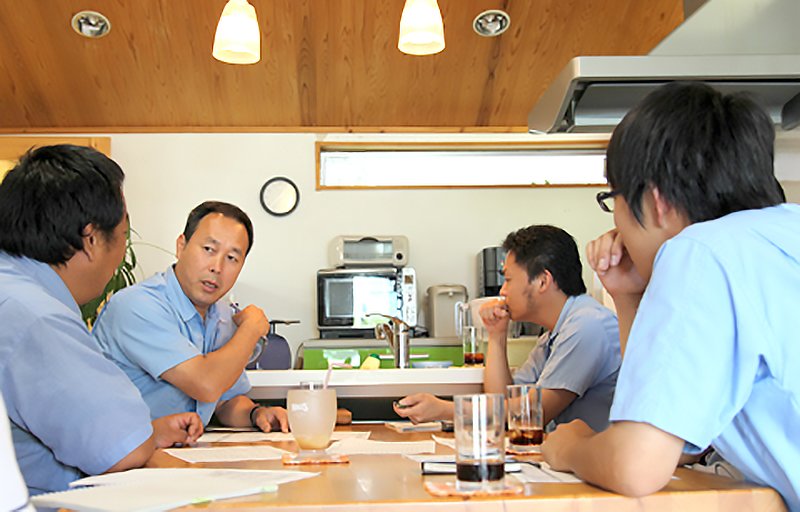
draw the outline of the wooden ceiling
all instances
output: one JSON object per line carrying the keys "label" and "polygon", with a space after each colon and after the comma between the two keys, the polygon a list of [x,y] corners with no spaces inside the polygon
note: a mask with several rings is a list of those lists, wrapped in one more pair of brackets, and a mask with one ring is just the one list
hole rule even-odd
{"label": "wooden ceiling", "polygon": [[[253,65],[227,65],[210,56],[215,27],[226,0],[0,0],[0,133],[71,132],[232,131],[524,131],[528,113],[550,81],[574,55],[644,55],[683,21],[683,0],[439,0],[445,27],[446,49],[438,55],[421,57],[402,54],[397,48],[399,21],[405,0],[250,0],[257,12],[262,34],[262,61]],[[69,26],[72,15],[83,9],[96,9],[111,19],[112,31],[100,40],[80,38]],[[511,15],[510,30],[497,38],[482,38],[471,30],[472,19],[485,9],[503,9]]]}

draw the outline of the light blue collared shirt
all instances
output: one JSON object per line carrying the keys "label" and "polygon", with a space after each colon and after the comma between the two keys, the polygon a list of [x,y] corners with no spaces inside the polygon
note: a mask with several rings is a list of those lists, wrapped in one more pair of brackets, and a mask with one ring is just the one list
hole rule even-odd
{"label": "light blue collared shirt", "polygon": [[514,374],[513,379],[516,384],[532,383],[546,389],[562,389],[575,393],[578,397],[554,419],[555,424],[566,423],[580,418],[596,431],[603,431],[609,425],[609,411],[613,398],[615,385],[620,365],[621,356],[617,318],[614,314],[591,297],[586,294],[567,298],[553,331],[544,333],[524,364]]}
{"label": "light blue collared shirt", "polygon": [[67,489],[69,482],[84,476],[103,473],[147,440],[153,434],[148,410],[138,391],[115,365],[104,357],[82,321],[79,308],[61,278],[46,264],[25,258],[16,258],[0,251],[0,387],[7,409],[17,459],[30,494]]}
{"label": "light blue collared shirt", "polygon": [[716,220],[691,225],[661,247],[655,260],[652,276],[633,323],[611,413],[612,421],[626,420],[649,423],[686,441],[695,452],[711,445],[750,480],[777,488],[792,511],[800,511],[800,284],[800,206],[785,204],[775,207],[734,213]]}
{"label": "light blue collared shirt", "polygon": [[[212,352],[223,346],[233,335],[236,329],[230,307],[215,303],[208,308],[205,322],[180,286],[171,265],[166,271],[116,293],[100,314],[92,333],[106,355],[127,374],[149,406],[153,419],[181,412],[197,412],[206,426],[210,420],[219,402],[202,402],[195,400],[176,387],[160,378],[164,372],[196,356]],[[221,402],[246,393],[251,389],[244,370],[233,386],[222,395]]]}

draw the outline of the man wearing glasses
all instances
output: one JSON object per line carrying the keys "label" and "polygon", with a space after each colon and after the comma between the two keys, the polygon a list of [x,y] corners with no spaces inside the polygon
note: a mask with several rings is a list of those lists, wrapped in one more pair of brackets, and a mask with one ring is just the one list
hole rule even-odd
{"label": "man wearing glasses", "polygon": [[653,493],[668,483],[682,456],[696,454],[711,446],[753,482],[775,487],[792,511],[800,510],[800,359],[800,314],[800,205],[787,204],[773,171],[774,131],[770,117],[747,96],[723,95],[703,84],[675,83],[655,91],[623,119],[609,142],[607,176],[612,192],[597,194],[602,210],[613,211],[615,228],[588,245],[588,260],[616,302],[624,357],[610,414],[611,426],[599,435],[578,420],[558,427],[543,445],[544,459],[556,469],[573,471],[583,479],[616,492],[636,496]]}

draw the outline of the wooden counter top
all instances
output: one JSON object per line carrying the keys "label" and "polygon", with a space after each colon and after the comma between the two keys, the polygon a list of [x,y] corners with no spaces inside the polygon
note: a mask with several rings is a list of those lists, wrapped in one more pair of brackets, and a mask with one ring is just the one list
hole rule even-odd
{"label": "wooden counter top", "polygon": [[[279,461],[248,461],[191,465],[158,451],[150,463],[150,467],[221,467],[245,469],[296,469],[319,472],[320,476],[278,486],[279,491],[182,508],[183,511],[246,510],[277,510],[294,512],[319,511],[340,511],[393,512],[401,510],[447,512],[487,511],[492,512],[552,511],[631,512],[651,511],[710,512],[733,511],[786,512],[783,502],[775,490],[736,482],[726,478],[681,468],[676,471],[676,477],[662,491],[643,498],[626,498],[586,484],[525,484],[525,495],[495,499],[434,498],[423,489],[425,479],[452,480],[455,475],[422,476],[417,463],[399,455],[352,455],[350,464],[343,465],[286,467]],[[430,433],[399,434],[380,425],[354,425],[336,430],[372,431],[371,440],[392,440],[415,441],[430,439]],[[284,449],[297,450],[293,442],[273,444]],[[437,444],[437,453],[452,453],[451,449]]]}

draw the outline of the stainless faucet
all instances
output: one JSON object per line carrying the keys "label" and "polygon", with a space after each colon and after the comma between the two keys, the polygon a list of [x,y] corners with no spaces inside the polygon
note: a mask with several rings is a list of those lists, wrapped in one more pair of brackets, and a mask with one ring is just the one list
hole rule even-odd
{"label": "stainless faucet", "polygon": [[410,342],[410,326],[402,320],[393,316],[377,313],[370,313],[365,316],[381,316],[391,321],[391,323],[383,323],[375,325],[375,335],[377,339],[386,340],[391,348],[394,358],[394,366],[397,368],[409,368]]}

